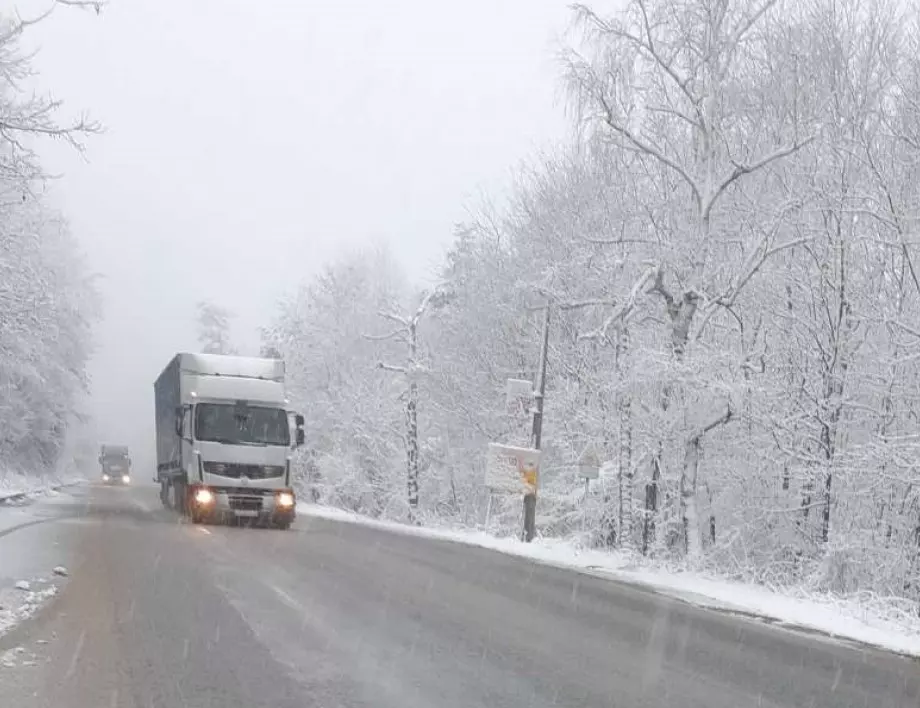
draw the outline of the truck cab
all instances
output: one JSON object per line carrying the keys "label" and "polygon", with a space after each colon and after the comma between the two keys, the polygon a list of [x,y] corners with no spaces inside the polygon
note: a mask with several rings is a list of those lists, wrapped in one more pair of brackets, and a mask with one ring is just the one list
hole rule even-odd
{"label": "truck cab", "polygon": [[101,477],[104,484],[128,485],[131,481],[131,460],[127,446],[103,444],[100,449],[100,454],[98,459],[101,469]]}

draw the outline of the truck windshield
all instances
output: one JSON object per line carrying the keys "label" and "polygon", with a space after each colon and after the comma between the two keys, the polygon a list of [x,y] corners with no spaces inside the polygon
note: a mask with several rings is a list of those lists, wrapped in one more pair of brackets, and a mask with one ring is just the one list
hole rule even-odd
{"label": "truck windshield", "polygon": [[286,410],[255,406],[240,408],[232,404],[201,403],[197,405],[196,420],[196,438],[201,441],[211,441],[232,444],[267,445],[290,445],[290,431]]}

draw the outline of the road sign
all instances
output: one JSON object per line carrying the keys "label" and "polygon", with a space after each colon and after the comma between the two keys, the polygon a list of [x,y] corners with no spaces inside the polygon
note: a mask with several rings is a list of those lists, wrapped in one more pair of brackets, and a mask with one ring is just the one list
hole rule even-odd
{"label": "road sign", "polygon": [[537,490],[540,455],[540,450],[510,446],[490,442],[488,449],[485,484],[488,489],[497,494],[533,494]]}
{"label": "road sign", "polygon": [[525,415],[529,413],[534,401],[534,387],[532,382],[528,380],[510,378],[506,380],[506,406],[507,410],[510,415]]}
{"label": "road sign", "polygon": [[578,464],[579,476],[587,480],[592,479],[596,479],[599,477],[600,463],[599,458],[593,444],[589,443],[579,458],[577,464]]}

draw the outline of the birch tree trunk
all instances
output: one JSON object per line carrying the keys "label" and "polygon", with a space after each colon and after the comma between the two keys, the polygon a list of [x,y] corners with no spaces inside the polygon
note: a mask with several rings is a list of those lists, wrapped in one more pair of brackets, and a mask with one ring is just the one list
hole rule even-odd
{"label": "birch tree trunk", "polygon": [[408,374],[409,379],[406,400],[406,422],[407,480],[408,501],[411,519],[418,524],[417,513],[419,501],[419,451],[417,411],[418,405],[418,384],[416,379],[418,364],[417,320],[413,320],[409,326],[409,351]]}

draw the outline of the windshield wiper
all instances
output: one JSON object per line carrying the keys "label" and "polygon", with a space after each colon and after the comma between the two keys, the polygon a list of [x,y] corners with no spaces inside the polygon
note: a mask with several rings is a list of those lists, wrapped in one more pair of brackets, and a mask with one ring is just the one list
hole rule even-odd
{"label": "windshield wiper", "polygon": [[200,439],[204,442],[217,442],[223,444],[239,445],[254,446],[258,446],[262,447],[267,446],[267,443],[235,439],[222,437],[212,437],[214,438]]}

